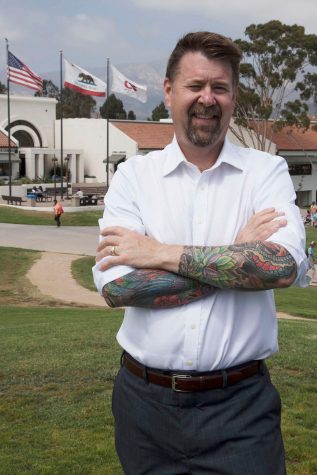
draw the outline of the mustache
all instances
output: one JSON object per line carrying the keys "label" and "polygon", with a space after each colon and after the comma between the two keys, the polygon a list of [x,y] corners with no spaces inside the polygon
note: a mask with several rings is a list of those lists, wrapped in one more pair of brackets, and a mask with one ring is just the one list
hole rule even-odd
{"label": "mustache", "polygon": [[206,107],[195,104],[191,108],[189,112],[190,115],[197,115],[202,116],[206,118],[221,117],[221,110],[217,104],[215,104],[209,107]]}

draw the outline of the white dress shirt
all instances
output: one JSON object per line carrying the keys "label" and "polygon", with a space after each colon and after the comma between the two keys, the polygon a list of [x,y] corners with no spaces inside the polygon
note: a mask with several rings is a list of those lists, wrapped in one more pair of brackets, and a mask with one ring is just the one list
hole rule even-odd
{"label": "white dress shirt", "polygon": [[[168,244],[207,246],[228,245],[233,243],[238,233],[254,213],[269,207],[285,211],[288,224],[268,239],[282,245],[290,252],[297,264],[297,285],[306,286],[307,259],[305,253],[305,232],[298,208],[294,205],[295,193],[284,158],[255,150],[238,147],[226,140],[218,160],[210,169],[200,172],[197,167],[187,161],[174,138],[173,142],[163,150],[152,152],[145,156],[136,156],[119,165],[105,199],[104,217],[100,221],[100,228],[116,225],[135,230]],[[212,295],[182,306],[170,309],[151,309],[128,307],[117,337],[119,344],[137,360],[148,366],[165,369],[206,371],[225,368],[251,360],[266,358],[278,350],[277,325],[273,291],[254,291],[219,289]],[[93,269],[95,283],[100,293],[105,284],[132,271],[132,267],[116,266],[104,272],[100,271],[97,264]]]}

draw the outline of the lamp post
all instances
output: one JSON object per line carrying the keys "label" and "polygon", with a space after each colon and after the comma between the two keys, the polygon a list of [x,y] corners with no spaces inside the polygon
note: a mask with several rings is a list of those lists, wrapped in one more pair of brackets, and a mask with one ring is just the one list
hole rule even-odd
{"label": "lamp post", "polygon": [[52,159],[53,164],[54,182],[54,200],[56,200],[56,162],[59,160],[54,156]]}
{"label": "lamp post", "polygon": [[67,155],[64,159],[64,160],[66,163],[66,199],[68,200],[69,198],[68,189],[69,169],[69,161],[72,155],[68,154]]}

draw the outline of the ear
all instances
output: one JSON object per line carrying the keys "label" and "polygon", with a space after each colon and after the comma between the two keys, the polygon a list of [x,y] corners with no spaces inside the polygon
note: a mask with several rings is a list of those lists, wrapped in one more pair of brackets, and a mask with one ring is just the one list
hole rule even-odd
{"label": "ear", "polygon": [[164,89],[163,87],[164,92],[165,104],[167,107],[170,107],[171,105],[172,87],[172,83],[170,79],[166,78],[165,77],[164,84]]}

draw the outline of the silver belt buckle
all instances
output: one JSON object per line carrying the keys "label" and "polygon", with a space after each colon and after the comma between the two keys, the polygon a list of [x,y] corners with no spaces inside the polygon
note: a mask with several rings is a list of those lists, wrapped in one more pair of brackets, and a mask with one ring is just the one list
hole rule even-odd
{"label": "silver belt buckle", "polygon": [[179,374],[173,374],[172,377],[172,387],[173,391],[178,392],[192,392],[189,390],[185,390],[179,389],[175,386],[177,386],[178,379],[186,379],[191,378],[191,375]]}

